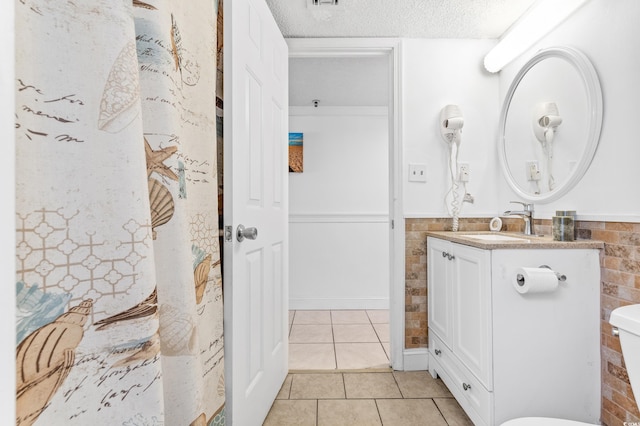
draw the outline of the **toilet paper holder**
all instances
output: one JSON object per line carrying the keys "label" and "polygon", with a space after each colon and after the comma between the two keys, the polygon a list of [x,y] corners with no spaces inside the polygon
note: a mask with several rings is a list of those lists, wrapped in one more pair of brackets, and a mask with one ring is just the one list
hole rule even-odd
{"label": "toilet paper holder", "polygon": [[[550,266],[546,265],[540,265],[539,268],[545,268],[553,271],[557,278],[559,282],[565,282],[567,278],[566,275],[557,272],[553,270]],[[517,274],[517,283],[521,286],[523,285],[525,280],[523,275],[521,274]]]}

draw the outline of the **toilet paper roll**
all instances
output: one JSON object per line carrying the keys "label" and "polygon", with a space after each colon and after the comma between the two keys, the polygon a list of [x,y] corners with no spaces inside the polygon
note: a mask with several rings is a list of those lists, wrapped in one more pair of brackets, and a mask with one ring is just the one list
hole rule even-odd
{"label": "toilet paper roll", "polygon": [[514,280],[514,287],[520,294],[552,292],[555,291],[558,286],[558,278],[553,270],[545,268],[520,267],[516,272],[516,276]]}

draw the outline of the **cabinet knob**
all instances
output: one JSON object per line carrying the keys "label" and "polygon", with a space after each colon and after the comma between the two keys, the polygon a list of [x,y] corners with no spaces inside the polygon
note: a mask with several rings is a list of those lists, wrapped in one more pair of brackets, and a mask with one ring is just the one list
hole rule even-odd
{"label": "cabinet knob", "polygon": [[466,391],[470,389],[471,389],[471,385],[469,384],[463,383],[463,389]]}
{"label": "cabinet knob", "polygon": [[436,351],[434,351],[436,355],[440,356],[441,354],[441,350],[437,349],[434,350]]}
{"label": "cabinet knob", "polygon": [[445,257],[449,260],[451,260],[455,258],[455,256],[447,252],[442,252],[442,256],[443,258]]}

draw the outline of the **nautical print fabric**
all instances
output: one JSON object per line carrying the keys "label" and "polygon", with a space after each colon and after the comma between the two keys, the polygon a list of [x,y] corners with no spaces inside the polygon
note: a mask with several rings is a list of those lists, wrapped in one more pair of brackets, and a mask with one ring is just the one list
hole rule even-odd
{"label": "nautical print fabric", "polygon": [[216,39],[217,5],[214,1],[132,1],[90,0],[79,2],[51,2],[47,0],[25,0],[16,3],[16,117],[17,245],[16,422],[20,425],[200,425],[224,423],[224,385],[222,284],[218,232],[216,149]]}

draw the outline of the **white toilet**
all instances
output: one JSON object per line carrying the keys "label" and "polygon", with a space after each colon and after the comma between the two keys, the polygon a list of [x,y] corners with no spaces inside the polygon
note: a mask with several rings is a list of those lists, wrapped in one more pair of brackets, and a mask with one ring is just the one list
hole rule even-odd
{"label": "white toilet", "polygon": [[[640,304],[635,304],[618,308],[611,312],[610,323],[619,334],[624,358],[630,382],[636,399],[636,403],[640,406]],[[503,423],[502,426],[583,426],[589,424],[577,421],[549,418],[535,417],[513,419]]]}

